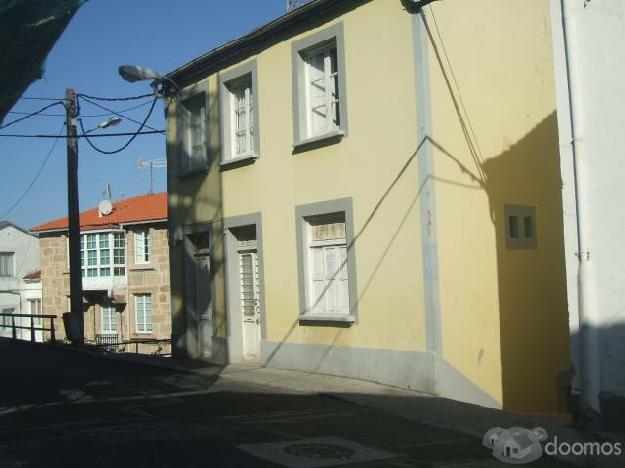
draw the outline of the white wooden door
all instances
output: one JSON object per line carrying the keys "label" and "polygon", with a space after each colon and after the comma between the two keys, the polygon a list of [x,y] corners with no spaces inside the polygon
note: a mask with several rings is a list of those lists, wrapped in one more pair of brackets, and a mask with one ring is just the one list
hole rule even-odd
{"label": "white wooden door", "polygon": [[245,360],[252,361],[259,361],[260,357],[260,296],[259,278],[257,254],[256,250],[241,250],[239,254],[240,288],[240,305],[243,324],[243,355]]}

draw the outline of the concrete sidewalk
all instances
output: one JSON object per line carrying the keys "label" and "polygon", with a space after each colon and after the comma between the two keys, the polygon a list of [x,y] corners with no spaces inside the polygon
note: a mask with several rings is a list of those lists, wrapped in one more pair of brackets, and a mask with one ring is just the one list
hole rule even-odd
{"label": "concrete sidewalk", "polygon": [[[329,396],[362,406],[379,410],[416,421],[422,424],[453,430],[481,438],[490,429],[496,427],[508,428],[513,427],[533,428],[541,427],[547,430],[550,441],[556,436],[559,443],[573,444],[594,443],[619,443],[625,449],[625,434],[585,431],[577,428],[571,423],[549,419],[510,413],[371,382],[341,377],[299,371],[277,369],[251,365],[231,364],[224,367],[197,361],[178,361],[168,358],[126,354],[122,355],[105,355],[109,359],[187,372],[203,376],[216,376],[218,380],[232,382],[258,385],[277,389],[283,392]],[[579,467],[625,467],[625,454],[610,457],[574,455],[556,457]]]}

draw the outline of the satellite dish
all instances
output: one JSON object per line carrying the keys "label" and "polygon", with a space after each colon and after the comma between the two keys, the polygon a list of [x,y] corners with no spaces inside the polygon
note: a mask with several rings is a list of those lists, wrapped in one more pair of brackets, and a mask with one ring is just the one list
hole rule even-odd
{"label": "satellite dish", "polygon": [[110,214],[112,212],[113,206],[110,200],[102,200],[99,204],[98,208],[101,216],[106,216]]}

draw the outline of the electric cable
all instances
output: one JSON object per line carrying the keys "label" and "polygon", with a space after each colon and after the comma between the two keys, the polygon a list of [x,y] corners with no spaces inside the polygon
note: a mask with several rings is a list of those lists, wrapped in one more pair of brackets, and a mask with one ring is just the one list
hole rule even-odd
{"label": "electric cable", "polygon": [[[89,136],[89,138],[94,138],[111,137],[143,135],[161,134],[165,134],[167,132],[164,130],[146,130],[148,131],[136,132],[123,132],[117,133],[95,134]],[[0,134],[0,137],[15,138],[39,138],[46,139],[50,138],[55,139],[65,139],[69,137],[63,135],[43,134]],[[81,135],[76,135],[76,138],[84,138],[87,136],[83,134]]]}
{"label": "electric cable", "polygon": [[12,125],[30,118],[35,116],[43,112],[48,109],[56,106],[61,104],[62,106],[63,102],[61,101],[57,101],[42,108],[37,111],[28,114],[23,117],[19,118],[16,119],[6,124],[2,125],[0,125],[0,129],[3,129]]}
{"label": "electric cable", "polygon": [[[97,114],[81,114],[80,118],[93,118],[106,117],[115,114],[116,112],[122,114],[145,106],[151,103],[153,101],[149,100],[140,104],[122,109],[114,112],[110,112]],[[66,114],[56,114],[40,113],[36,116],[55,117],[66,117]],[[31,115],[27,112],[15,111],[9,111],[8,114],[23,115]]]}
{"label": "electric cable", "polygon": [[82,131],[85,139],[89,145],[96,151],[102,154],[109,155],[117,154],[127,148],[141,132],[144,127],[152,114],[158,99],[159,98],[155,97],[149,110],[146,116],[135,134],[131,136],[127,142],[121,147],[116,150],[110,151],[103,150],[95,145],[86,134],[83,124],[81,120],[79,120],[79,124]]}
{"label": "electric cable", "polygon": [[[141,124],[141,122],[132,118],[112,110],[92,101],[85,97],[80,97],[79,95],[79,100],[80,98],[83,100],[101,109],[109,112],[112,114],[130,121],[139,124]],[[150,129],[152,130],[156,130],[156,129],[146,124],[145,127]]]}
{"label": "electric cable", "polygon": [[78,93],[76,97],[82,97],[95,100],[104,101],[122,101],[135,100],[142,99],[148,97],[153,97],[154,95],[153,93],[136,96],[127,97],[119,98],[114,98],[102,97],[92,96]]}
{"label": "electric cable", "polygon": [[[10,208],[0,215],[0,219],[5,219],[7,215],[11,213],[23,200],[29,193],[39,178],[45,167],[47,162],[51,156],[60,138],[56,138],[42,162],[38,171],[33,179],[24,192],[14,203]],[[58,134],[59,137],[61,135],[65,126],[64,122]]]}

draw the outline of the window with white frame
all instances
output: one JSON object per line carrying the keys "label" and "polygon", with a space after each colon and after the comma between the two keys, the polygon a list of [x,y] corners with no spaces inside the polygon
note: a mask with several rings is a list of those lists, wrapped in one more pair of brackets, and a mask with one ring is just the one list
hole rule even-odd
{"label": "window with white frame", "polygon": [[220,75],[219,96],[222,113],[221,127],[222,145],[222,165],[226,166],[231,162],[253,162],[259,154],[258,121],[257,77],[256,60],[251,60],[224,72]]}
{"label": "window with white frame", "polygon": [[335,42],[304,52],[305,69],[306,109],[306,128],[308,137],[313,137],[321,135],[337,130],[340,126],[339,95],[337,61],[337,50]]}
{"label": "window with white frame", "polygon": [[100,309],[101,313],[101,332],[104,334],[117,334],[117,312],[115,308],[112,304],[105,304],[107,305],[102,305]]}
{"label": "window with white frame", "polygon": [[150,239],[149,230],[145,229],[134,233],[135,251],[135,263],[140,264],[150,263]]}
{"label": "window with white frame", "polygon": [[252,86],[252,81],[251,74],[234,82],[229,85],[231,96],[231,115],[232,119],[231,126],[232,131],[231,140],[233,146],[231,149],[231,154],[233,158],[253,155],[255,150],[254,94]]}
{"label": "window with white frame", "polygon": [[80,243],[81,253],[82,276],[87,278],[100,277],[125,276],[125,233],[121,232],[109,233],[97,233],[81,235]]}
{"label": "window with white frame", "polygon": [[293,42],[292,47],[293,66],[294,134],[294,146],[303,146],[320,141],[337,141],[347,134],[346,86],[343,29],[342,23],[338,23],[325,29]]}
{"label": "window with white frame", "polygon": [[0,252],[0,277],[11,277],[15,276],[15,264],[14,259],[15,255],[14,252]]}
{"label": "window with white frame", "polygon": [[186,125],[183,136],[183,145],[182,166],[183,171],[190,172],[207,167],[206,116],[205,93],[200,93],[182,102],[182,111]]}
{"label": "window with white frame", "polygon": [[308,257],[307,266],[308,305],[307,312],[313,314],[349,314],[349,282],[345,217],[344,213],[327,214],[305,218],[306,228],[306,251]]}
{"label": "window with white frame", "polygon": [[152,295],[148,293],[135,294],[135,311],[136,333],[151,333],[153,329],[153,314]]}

